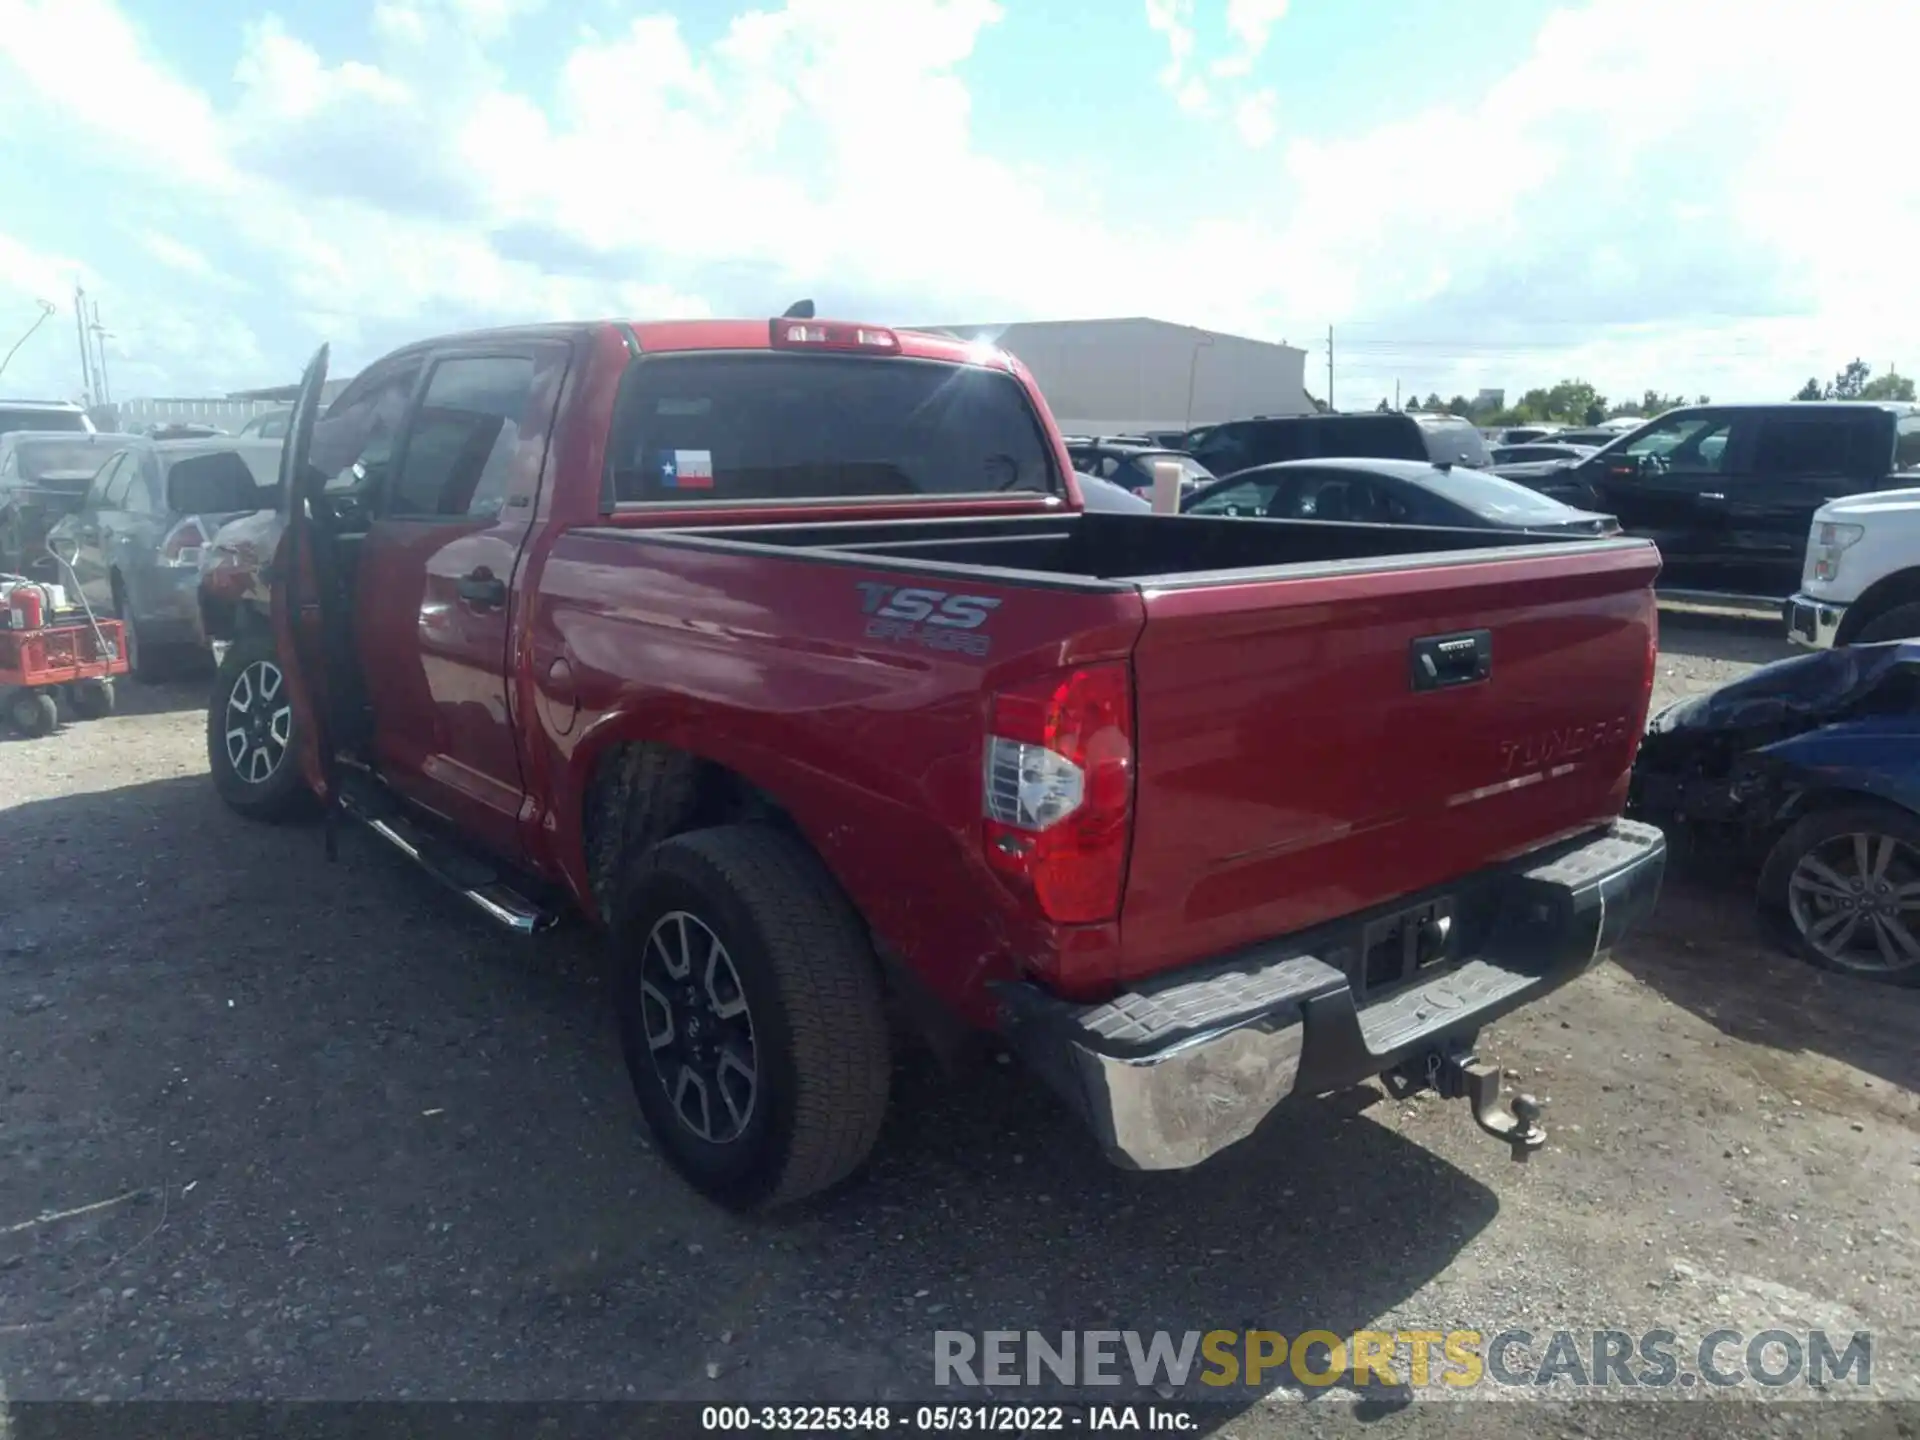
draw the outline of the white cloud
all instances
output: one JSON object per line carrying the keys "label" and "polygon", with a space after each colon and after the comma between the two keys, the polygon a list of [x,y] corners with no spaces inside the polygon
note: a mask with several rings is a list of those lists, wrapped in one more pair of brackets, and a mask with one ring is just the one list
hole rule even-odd
{"label": "white cloud", "polygon": [[1920,237],[1920,177],[1887,160],[1870,138],[1908,130],[1898,58],[1920,43],[1920,12],[1896,0],[1848,0],[1759,12],[1727,0],[1699,0],[1678,12],[1646,0],[1602,0],[1550,17],[1525,63],[1471,104],[1440,106],[1347,139],[1293,142],[1285,152],[1293,217],[1272,241],[1295,278],[1283,286],[1280,311],[1377,322],[1350,327],[1342,370],[1370,395],[1391,394],[1395,375],[1424,391],[1549,380],[1584,368],[1602,386],[1700,389],[1723,395],[1772,395],[1795,371],[1835,369],[1858,348],[1888,356],[1920,317],[1920,290],[1905,279],[1912,242]]}
{"label": "white cloud", "polygon": [[162,232],[151,230],[140,230],[137,235],[138,244],[162,264],[197,280],[214,283],[231,283],[202,252]]}
{"label": "white cloud", "polygon": [[1242,45],[1249,56],[1257,57],[1264,51],[1273,28],[1287,13],[1290,0],[1227,0],[1226,19],[1227,29]]}
{"label": "white cloud", "polygon": [[1276,100],[1270,90],[1246,89],[1275,26],[1286,16],[1290,0],[1226,0],[1224,23],[1230,43],[1228,50],[1200,66],[1194,0],[1144,0],[1149,29],[1165,37],[1170,58],[1158,78],[1182,110],[1195,115],[1213,116],[1224,112],[1245,142],[1256,149],[1270,142],[1276,129],[1265,119],[1272,114]]}
{"label": "white cloud", "polygon": [[1244,96],[1237,103],[1235,109],[1235,125],[1244,143],[1254,149],[1263,148],[1274,140],[1279,130],[1277,92],[1269,87]]}
{"label": "white cloud", "polygon": [[61,0],[52,4],[29,0],[0,0],[0,59],[6,62],[0,117],[7,135],[22,136],[21,111],[27,101],[37,101],[60,116],[60,129],[40,138],[91,147],[106,146],[130,165],[162,165],[174,181],[216,188],[230,179],[223,164],[220,127],[209,98],[153,64],[136,32],[110,0]]}
{"label": "white cloud", "polygon": [[[1274,0],[1148,0],[1147,22],[1166,44],[1168,102],[1214,117],[1217,211],[1188,203],[1171,223],[1078,184],[1079,156],[996,158],[978,149],[968,66],[980,36],[1003,17],[995,0],[765,0],[707,41],[658,13],[580,34],[551,74],[507,77],[522,0],[380,0],[363,46],[323,57],[294,21],[248,26],[229,98],[216,101],[170,72],[110,0],[0,0],[0,130],[58,161],[116,175],[117,218],[143,237],[112,265],[96,231],[22,228],[0,248],[0,318],[50,283],[64,302],[82,262],[128,352],[124,374],[239,385],[274,379],[330,334],[345,365],[409,336],[472,324],[568,315],[764,310],[804,294],[856,296],[875,318],[922,321],[1137,312],[1297,340],[1341,326],[1341,398],[1502,384],[1511,391],[1583,369],[1600,385],[1768,394],[1853,357],[1901,359],[1894,346],[1920,329],[1907,258],[1920,231],[1920,187],[1891,142],[1910,132],[1902,62],[1920,43],[1920,12],[1906,0],[1830,0],[1819,9],[1598,0],[1549,18],[1522,64],[1490,89],[1353,134],[1309,135],[1258,72],[1287,8]],[[1219,25],[1220,53],[1203,54],[1203,25]]]}
{"label": "white cloud", "polygon": [[1187,69],[1193,57],[1196,37],[1192,22],[1194,0],[1144,0],[1148,26],[1154,32],[1164,37],[1168,48],[1168,62],[1160,77],[1162,85],[1176,94],[1187,86]]}

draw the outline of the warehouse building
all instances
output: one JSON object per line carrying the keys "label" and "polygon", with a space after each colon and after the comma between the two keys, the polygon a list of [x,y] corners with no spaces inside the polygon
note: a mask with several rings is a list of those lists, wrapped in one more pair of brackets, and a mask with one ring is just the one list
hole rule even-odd
{"label": "warehouse building", "polygon": [[919,328],[993,343],[1017,356],[1035,377],[1061,429],[1068,434],[1100,434],[1183,429],[1247,416],[1307,414],[1313,409],[1304,389],[1305,350],[1143,317],[982,325],[944,325]]}

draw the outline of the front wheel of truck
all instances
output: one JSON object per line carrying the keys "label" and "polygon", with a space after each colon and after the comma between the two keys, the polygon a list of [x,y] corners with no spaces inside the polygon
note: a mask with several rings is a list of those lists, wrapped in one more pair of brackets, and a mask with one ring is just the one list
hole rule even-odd
{"label": "front wheel of truck", "polygon": [[642,856],[619,890],[611,919],[622,1048],[636,1098],[657,1141],[681,1175],[709,1198],[737,1211],[767,1210],[825,1190],[853,1174],[867,1158],[882,1128],[890,1077],[889,1039],[876,959],[861,921],[821,862],[800,842],[767,826],[737,825],[692,832],[669,840]]}
{"label": "front wheel of truck", "polygon": [[278,822],[310,810],[314,800],[299,770],[291,696],[271,637],[255,631],[243,635],[229,646],[220,664],[210,694],[207,727],[208,762],[217,791],[229,807],[249,819]]}

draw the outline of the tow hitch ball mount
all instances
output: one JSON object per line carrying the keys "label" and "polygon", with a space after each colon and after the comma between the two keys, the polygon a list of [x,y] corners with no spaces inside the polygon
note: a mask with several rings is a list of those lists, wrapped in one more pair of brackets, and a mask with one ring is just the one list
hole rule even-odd
{"label": "tow hitch ball mount", "polygon": [[1501,1107],[1501,1076],[1499,1068],[1469,1054],[1435,1050],[1420,1060],[1411,1061],[1384,1077],[1393,1098],[1402,1098],[1429,1087],[1444,1098],[1469,1100],[1475,1122],[1483,1131],[1508,1145],[1512,1161],[1523,1163],[1546,1142],[1547,1132],[1539,1123],[1544,1103],[1525,1093],[1514,1096],[1508,1110]]}

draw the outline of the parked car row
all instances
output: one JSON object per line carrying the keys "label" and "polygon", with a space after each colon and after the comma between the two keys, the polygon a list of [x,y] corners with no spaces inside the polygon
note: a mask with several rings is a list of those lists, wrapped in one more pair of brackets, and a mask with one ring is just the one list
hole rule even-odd
{"label": "parked car row", "polygon": [[215,532],[238,516],[278,506],[281,442],[220,436],[174,439],[83,431],[17,431],[0,436],[0,572],[74,581],[89,607],[123,621],[129,669],[137,680],[156,681],[205,662],[208,650],[198,606],[201,553]]}
{"label": "parked car row", "polygon": [[1777,608],[1797,592],[1810,559],[1808,543],[1817,512],[1839,498],[1920,484],[1920,405],[1870,402],[1798,402],[1775,404],[1689,406],[1670,411],[1577,460],[1499,467],[1499,473],[1574,506],[1615,515],[1625,533],[1654,539],[1663,554],[1662,591],[1673,596]]}

